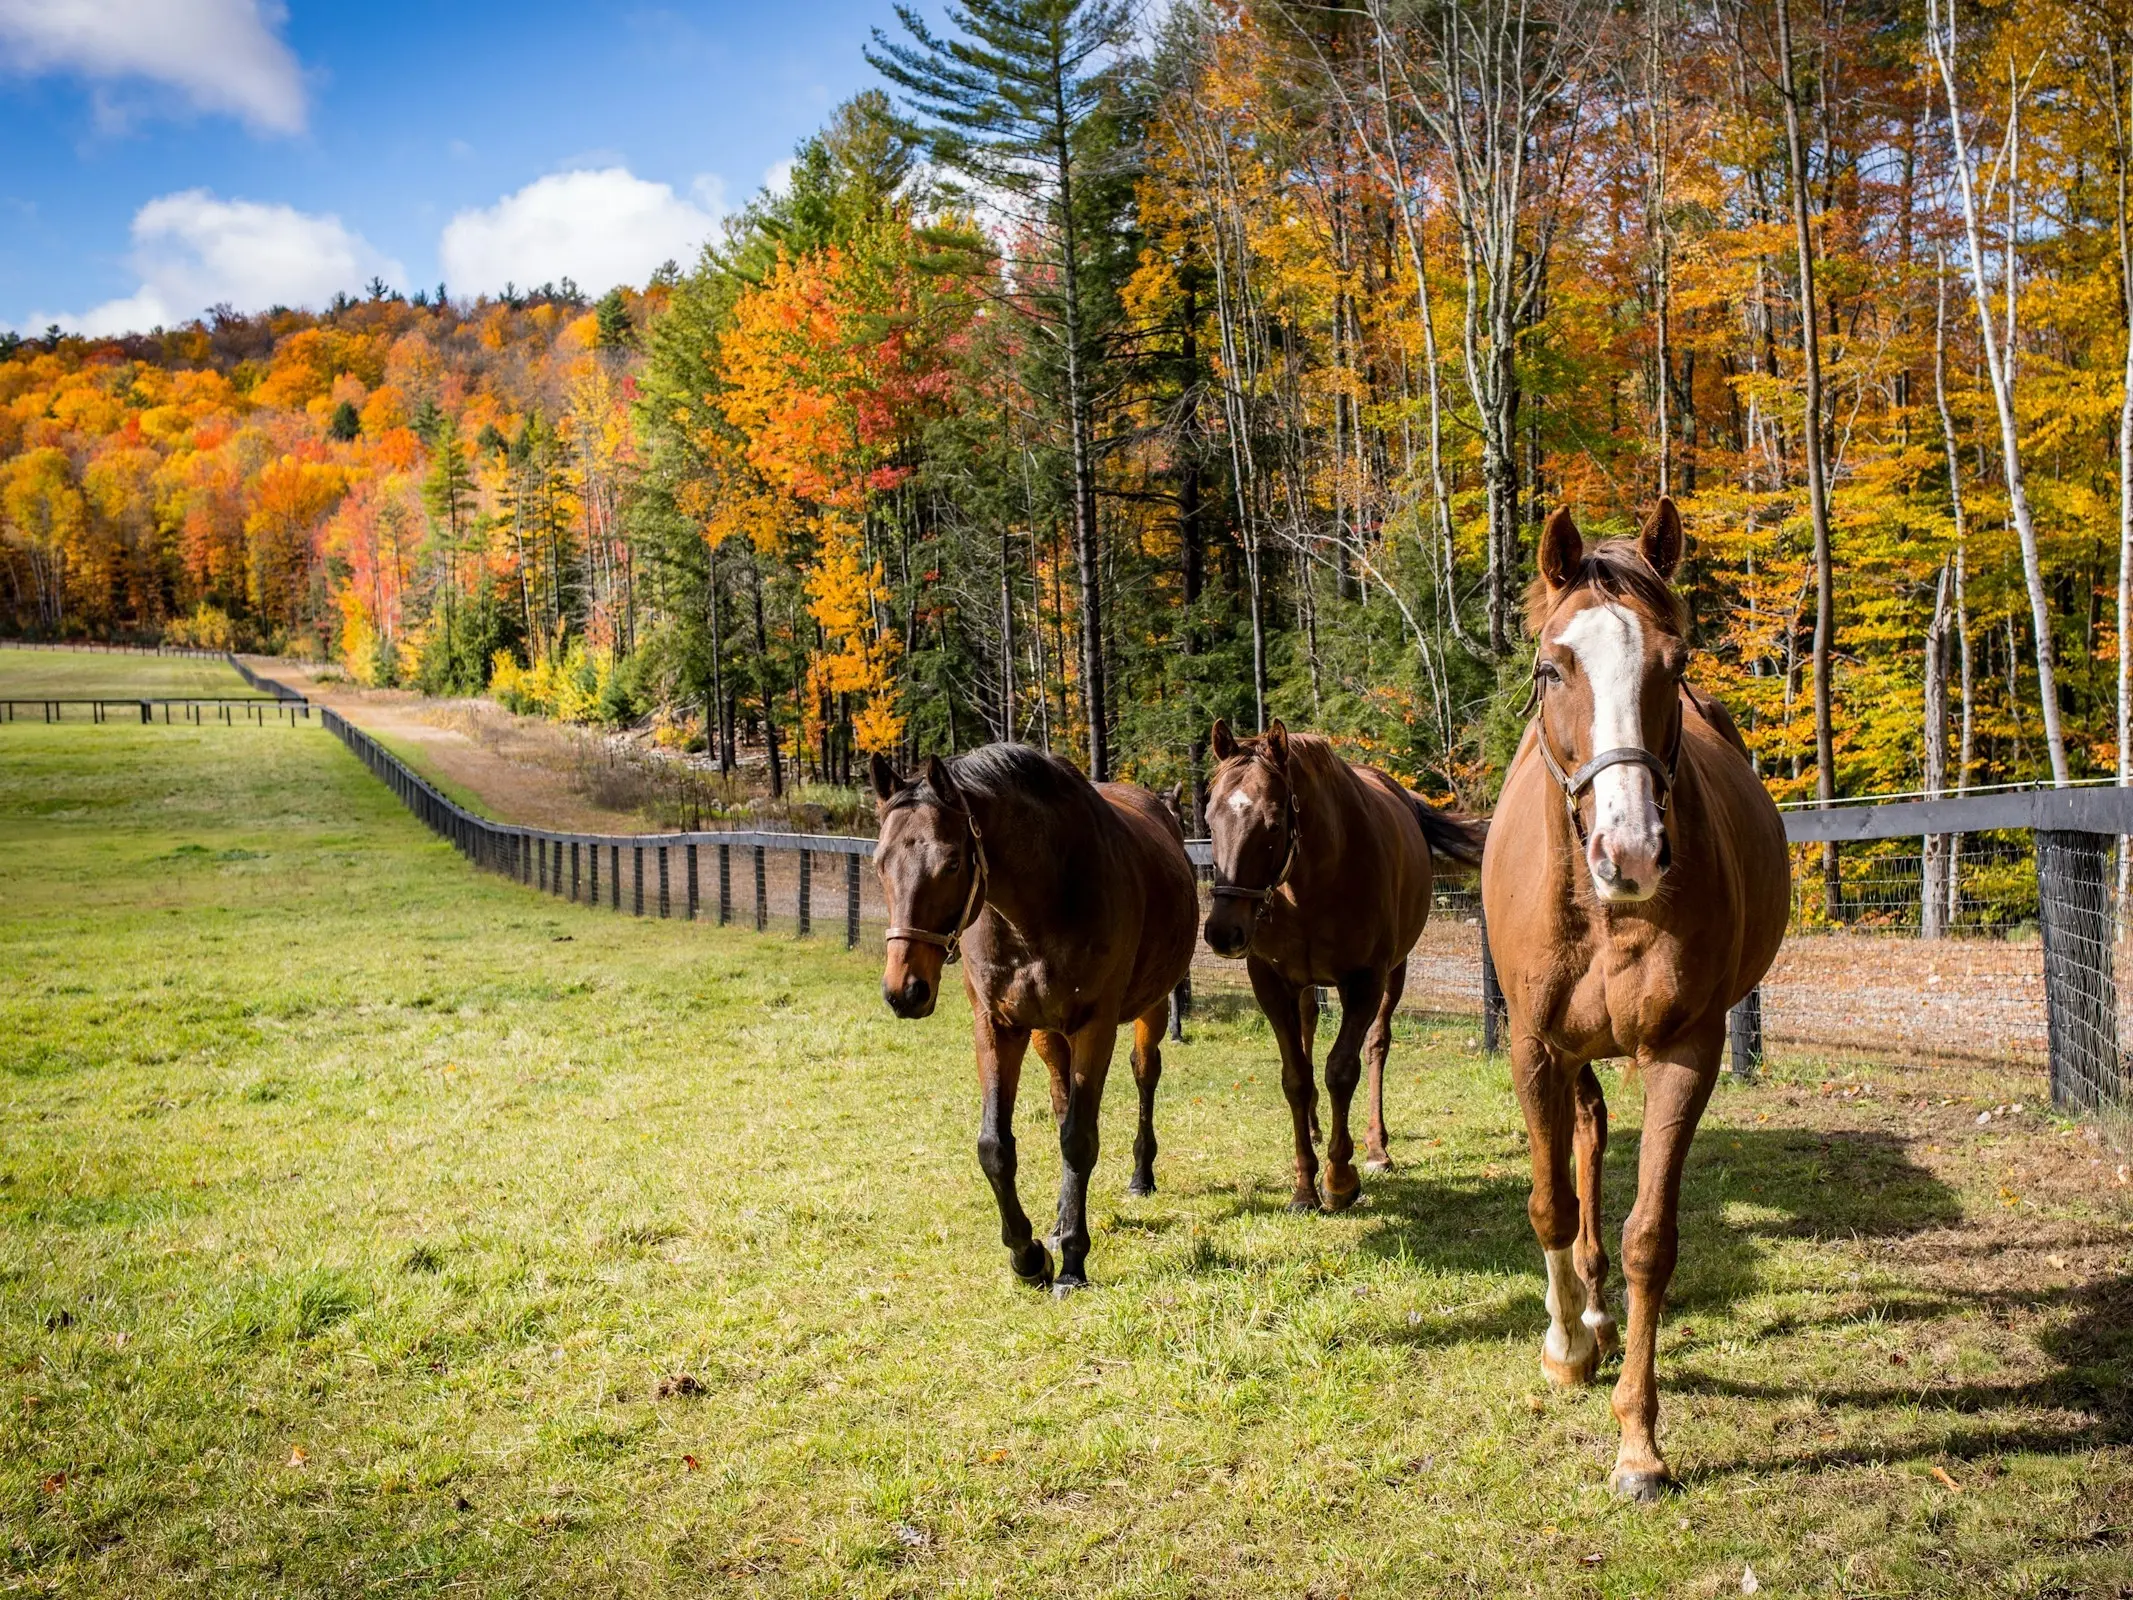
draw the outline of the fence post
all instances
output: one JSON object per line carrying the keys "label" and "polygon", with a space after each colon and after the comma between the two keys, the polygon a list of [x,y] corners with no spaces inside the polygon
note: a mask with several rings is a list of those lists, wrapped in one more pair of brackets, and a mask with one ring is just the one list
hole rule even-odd
{"label": "fence post", "polygon": [[658,897],[658,916],[663,919],[670,918],[669,847],[663,844],[657,847]]}
{"label": "fence post", "polygon": [[717,921],[720,926],[729,925],[731,918],[731,845],[724,843],[717,845],[718,869],[718,902]]}
{"label": "fence post", "polygon": [[619,844],[609,846],[610,856],[610,893],[611,909],[619,912],[621,908],[621,848]]}
{"label": "fence post", "polygon": [[799,853],[798,919],[798,936],[805,939],[811,935],[812,852],[803,848]]}
{"label": "fence post", "polygon": [[589,870],[587,903],[596,906],[600,899],[600,846],[594,843],[587,852],[589,859]]}
{"label": "fence post", "polygon": [[554,837],[550,842],[551,875],[550,892],[559,898],[563,893],[564,840]]}
{"label": "fence post", "polygon": [[1732,1008],[1728,1015],[1729,1069],[1736,1078],[1744,1081],[1754,1079],[1765,1059],[1761,992],[1759,985]]}
{"label": "fence post", "polygon": [[2038,829],[2034,835],[2040,894],[2049,1068],[2053,1105],[2068,1111],[2091,1111],[2123,1100],[2125,1058],[2119,1042],[2113,975],[2113,935],[2109,877],[2113,837],[2077,831]]}
{"label": "fence post", "polygon": [[580,898],[581,842],[573,840],[570,846],[571,869],[570,874],[570,900],[575,904]]}
{"label": "fence post", "polygon": [[544,894],[548,891],[549,879],[548,843],[545,837],[538,836],[533,840],[537,856],[536,865],[536,884],[538,891]]}
{"label": "fence post", "polygon": [[1488,938],[1485,911],[1478,916],[1481,946],[1482,1010],[1482,1041],[1484,1052],[1493,1055],[1502,1047],[1507,1011]]}
{"label": "fence post", "polygon": [[696,842],[690,842],[685,849],[686,892],[685,896],[686,910],[686,919],[693,922],[697,919],[699,908],[699,852]]}
{"label": "fence post", "polygon": [[846,920],[847,949],[856,948],[859,938],[861,895],[860,858],[855,853],[845,856]]}
{"label": "fence post", "polygon": [[755,927],[758,932],[764,931],[767,925],[766,849],[759,845],[754,850],[755,888]]}
{"label": "fence post", "polygon": [[640,845],[634,845],[632,849],[633,865],[633,886],[632,909],[634,915],[640,916],[644,915],[644,848]]}

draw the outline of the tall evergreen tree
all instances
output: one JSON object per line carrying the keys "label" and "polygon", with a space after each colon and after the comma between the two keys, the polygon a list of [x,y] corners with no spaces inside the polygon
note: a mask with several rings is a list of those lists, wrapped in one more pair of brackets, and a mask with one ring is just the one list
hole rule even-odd
{"label": "tall evergreen tree", "polygon": [[1099,305],[1105,287],[1091,271],[1117,218],[1099,213],[1089,192],[1118,169],[1116,120],[1110,113],[1131,12],[1120,0],[970,0],[946,8],[951,34],[939,34],[909,6],[896,9],[909,40],[892,40],[877,29],[867,59],[905,94],[908,134],[944,172],[957,175],[970,202],[1004,199],[1014,210],[1007,238],[1031,240],[1035,259],[1010,263],[1015,302],[1039,330],[1056,376],[1069,446],[1075,555],[1080,583],[1080,655],[1090,773],[1099,782],[1111,776],[1094,412],[1104,351]]}

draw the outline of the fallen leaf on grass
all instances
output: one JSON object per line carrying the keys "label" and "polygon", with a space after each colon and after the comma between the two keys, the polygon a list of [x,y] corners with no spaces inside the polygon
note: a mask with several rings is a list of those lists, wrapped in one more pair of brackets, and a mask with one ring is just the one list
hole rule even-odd
{"label": "fallen leaf on grass", "polygon": [[924,1549],[932,1543],[932,1535],[925,1529],[909,1523],[899,1522],[894,1525],[894,1533],[900,1544],[909,1549]]}
{"label": "fallen leaf on grass", "polygon": [[998,1464],[1009,1460],[1009,1452],[1003,1448],[984,1453],[979,1457],[982,1462],[989,1464]]}
{"label": "fallen leaf on grass", "polygon": [[1605,1558],[1604,1554],[1595,1552],[1586,1554],[1581,1557],[1581,1565],[1590,1568],[1596,1568],[1604,1565]]}
{"label": "fallen leaf on grass", "polygon": [[705,1386],[692,1374],[680,1373],[658,1379],[653,1386],[654,1397],[658,1399],[693,1396],[705,1393]]}
{"label": "fallen leaf on grass", "polygon": [[682,1459],[685,1472],[689,1472],[699,1470],[700,1464],[697,1458],[692,1454],[685,1454]]}
{"label": "fallen leaf on grass", "polygon": [[65,1472],[58,1472],[45,1477],[40,1484],[41,1491],[47,1495],[55,1495],[63,1491],[71,1480],[71,1475]]}
{"label": "fallen leaf on grass", "polygon": [[1739,1588],[1743,1594],[1752,1595],[1759,1593],[1761,1585],[1751,1565],[1747,1565],[1744,1569]]}
{"label": "fallen leaf on grass", "polygon": [[293,1447],[285,1466],[293,1469],[305,1467],[309,1459],[307,1450],[299,1444]]}
{"label": "fallen leaf on grass", "polygon": [[1546,1406],[1544,1398],[1537,1394],[1528,1394],[1525,1398],[1525,1403],[1528,1409],[1537,1415],[1545,1412]]}
{"label": "fallen leaf on grass", "polygon": [[1945,1486],[1951,1493],[1962,1493],[1961,1486],[1945,1469],[1938,1465],[1934,1465],[1930,1470],[1932,1476]]}

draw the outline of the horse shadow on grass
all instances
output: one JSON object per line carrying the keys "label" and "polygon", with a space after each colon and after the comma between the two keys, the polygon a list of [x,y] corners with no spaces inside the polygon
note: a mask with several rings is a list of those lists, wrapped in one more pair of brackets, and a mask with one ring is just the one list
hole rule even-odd
{"label": "horse shadow on grass", "polygon": [[[1876,1131],[1713,1127],[1700,1134],[1685,1170],[1680,1214],[1681,1254],[1667,1301],[1672,1322],[1718,1313],[1762,1289],[1771,1246],[1784,1240],[1897,1239],[1959,1223],[1962,1213],[1957,1193],[1911,1158],[1902,1139]],[[1468,1309],[1385,1327],[1384,1339],[1400,1344],[1452,1345],[1530,1332],[1537,1342],[1545,1326],[1541,1257],[1526,1214],[1530,1179],[1523,1160],[1454,1167],[1409,1158],[1389,1172],[1366,1175],[1361,1230],[1350,1247],[1366,1257],[1411,1264],[1431,1272],[1501,1278],[1507,1291]],[[1603,1213],[1609,1256],[1618,1258],[1621,1223],[1635,1200],[1637,1140],[1634,1128],[1618,1131],[1605,1166]],[[1280,1213],[1288,1198],[1271,1171],[1262,1187],[1228,1198],[1211,1220]],[[1884,1309],[1883,1319],[1940,1315],[1940,1306],[1906,1299]],[[1623,1289],[1618,1265],[1609,1277],[1618,1305]],[[1800,1322],[1793,1318],[1760,1331],[1781,1334]]]}

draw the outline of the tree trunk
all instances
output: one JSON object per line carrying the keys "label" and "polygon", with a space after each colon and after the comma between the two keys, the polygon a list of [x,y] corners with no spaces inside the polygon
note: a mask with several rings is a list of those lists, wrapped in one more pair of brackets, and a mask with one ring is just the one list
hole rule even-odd
{"label": "tree trunk", "polygon": [[[1834,589],[1827,479],[1824,460],[1822,377],[1805,146],[1800,119],[1789,0],[1778,0],[1780,84],[1784,107],[1799,272],[1806,413],[1804,433],[1815,563],[1816,607],[1813,654],[1817,800],[1826,808],[1835,798],[1835,785],[1831,674],[1834,643]],[[1832,921],[1842,917],[1842,895],[1837,844],[1830,840],[1823,847],[1825,909]]]}
{"label": "tree trunk", "polygon": [[760,570],[754,572],[752,585],[753,615],[764,726],[764,737],[767,750],[772,799],[783,798],[784,782],[779,729],[775,706],[774,683],[767,643]]}

